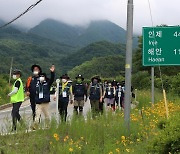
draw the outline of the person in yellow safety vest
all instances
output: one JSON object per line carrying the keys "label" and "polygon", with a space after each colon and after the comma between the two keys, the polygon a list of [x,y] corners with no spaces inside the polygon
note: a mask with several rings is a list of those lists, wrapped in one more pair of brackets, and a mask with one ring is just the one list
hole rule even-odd
{"label": "person in yellow safety vest", "polygon": [[12,131],[16,130],[17,119],[19,122],[21,119],[21,117],[19,113],[19,109],[21,105],[24,100],[24,90],[22,81],[20,77],[21,77],[21,71],[19,70],[14,70],[13,74],[13,78],[15,81],[13,85],[12,90],[8,95],[10,97],[10,101],[13,105],[12,112],[12,120],[13,124]]}
{"label": "person in yellow safety vest", "polygon": [[65,74],[60,77],[61,81],[60,85],[59,86],[59,93],[58,95],[56,91],[55,95],[54,100],[56,100],[56,96],[58,96],[59,97],[58,108],[62,123],[63,122],[67,120],[67,109],[69,101],[70,101],[71,104],[73,104],[73,97],[72,88],[72,84],[67,81],[70,79],[67,74]]}

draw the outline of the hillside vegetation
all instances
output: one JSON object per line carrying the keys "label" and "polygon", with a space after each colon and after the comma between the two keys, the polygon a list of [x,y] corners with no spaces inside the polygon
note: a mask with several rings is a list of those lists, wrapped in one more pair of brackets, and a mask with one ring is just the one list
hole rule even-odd
{"label": "hillside vegetation", "polygon": [[126,33],[126,31],[122,28],[115,24],[109,21],[105,20],[96,21],[92,21],[89,25],[85,26],[72,26],[65,23],[61,22],[51,19],[47,19],[43,21],[38,25],[29,30],[29,34],[33,34],[56,41],[67,44],[70,44],[74,46],[81,46],[79,47],[85,46],[91,43],[104,40],[114,43],[119,43],[117,42],[125,43]]}
{"label": "hillside vegetation", "polygon": [[95,75],[99,75],[103,78],[115,78],[118,76],[124,76],[124,66],[125,60],[124,62],[124,57],[123,57],[119,55],[116,55],[112,56],[108,56],[104,57],[94,58],[92,60],[85,62],[82,64],[78,66],[77,66],[67,73],[73,78],[74,80],[77,75],[78,74],[82,74],[85,78],[89,79],[93,76]]}
{"label": "hillside vegetation", "polygon": [[61,63],[65,70],[70,70],[74,67],[80,65],[85,62],[88,61],[89,61],[96,57],[103,57],[107,56],[120,55],[124,56],[125,54],[125,45],[121,44],[115,44],[105,41],[100,41],[102,42],[98,42],[90,44],[87,46],[79,50],[78,51],[68,55],[68,56],[62,59]]}

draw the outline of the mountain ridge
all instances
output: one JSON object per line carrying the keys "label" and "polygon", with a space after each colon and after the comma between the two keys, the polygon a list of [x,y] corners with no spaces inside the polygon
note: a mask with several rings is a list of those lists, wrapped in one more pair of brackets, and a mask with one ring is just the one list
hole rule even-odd
{"label": "mountain ridge", "polygon": [[29,33],[41,36],[59,42],[76,46],[78,46],[82,47],[94,42],[101,41],[108,41],[114,43],[120,43],[125,44],[126,42],[126,32],[124,29],[112,22],[107,20],[97,20],[93,21],[87,26],[75,26],[69,25],[60,21],[58,21],[51,19],[46,19],[36,26],[30,29],[28,32]]}

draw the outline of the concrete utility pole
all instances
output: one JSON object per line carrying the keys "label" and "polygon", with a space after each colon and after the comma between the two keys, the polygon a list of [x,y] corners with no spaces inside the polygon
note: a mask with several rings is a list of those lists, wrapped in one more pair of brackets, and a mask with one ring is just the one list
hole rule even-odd
{"label": "concrete utility pole", "polygon": [[151,102],[153,106],[155,101],[154,90],[154,67],[151,67],[151,81],[152,79],[151,84]]}
{"label": "concrete utility pole", "polygon": [[127,35],[126,52],[126,56],[125,73],[125,104],[124,117],[126,128],[127,126],[128,133],[130,133],[130,118],[131,100],[131,81],[132,63],[132,52],[133,34],[133,0],[128,0],[127,9]]}

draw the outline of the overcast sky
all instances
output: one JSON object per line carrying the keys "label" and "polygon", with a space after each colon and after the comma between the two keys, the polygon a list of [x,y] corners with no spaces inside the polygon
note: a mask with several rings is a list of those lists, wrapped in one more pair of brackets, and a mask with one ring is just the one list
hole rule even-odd
{"label": "overcast sky", "polygon": [[[32,10],[22,17],[15,22],[15,24],[22,25],[30,28],[38,24],[42,20],[47,18],[51,18],[65,22],[69,24],[78,25],[84,25],[89,23],[89,21],[93,20],[106,19],[111,21],[126,29],[127,0],[44,0]],[[155,25],[165,24],[170,25],[180,25],[180,0],[149,0],[151,5],[153,21],[154,26]],[[0,19],[8,21],[15,17],[21,13],[25,10],[32,4],[39,0],[0,0]],[[134,33],[141,33],[143,26],[152,26],[149,8],[148,4],[148,0],[134,0]]]}

